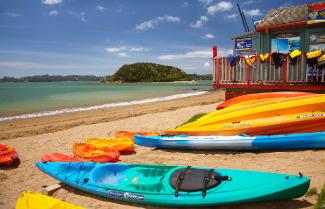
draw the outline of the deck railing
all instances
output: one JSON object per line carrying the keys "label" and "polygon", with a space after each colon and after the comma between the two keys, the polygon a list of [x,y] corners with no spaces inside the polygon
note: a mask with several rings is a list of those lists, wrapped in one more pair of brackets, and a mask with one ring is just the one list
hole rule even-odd
{"label": "deck railing", "polygon": [[238,85],[242,84],[249,85],[272,85],[270,84],[279,85],[291,85],[295,84],[299,85],[316,85],[322,87],[319,89],[325,89],[324,85],[325,83],[325,69],[320,69],[308,66],[306,60],[305,55],[301,55],[297,58],[297,62],[294,64],[289,61],[288,55],[286,55],[284,61],[283,65],[281,67],[277,67],[272,63],[272,59],[262,62],[258,59],[254,64],[248,65],[244,57],[240,57],[238,62],[232,66],[227,58],[219,58],[217,57],[213,58],[214,76],[213,74],[214,84],[229,84]]}

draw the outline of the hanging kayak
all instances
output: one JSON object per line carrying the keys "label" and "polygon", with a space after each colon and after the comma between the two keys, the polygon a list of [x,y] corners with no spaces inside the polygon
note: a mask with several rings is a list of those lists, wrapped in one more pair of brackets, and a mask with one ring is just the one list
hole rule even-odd
{"label": "hanging kayak", "polygon": [[83,162],[75,163],[51,162],[45,163],[37,162],[36,166],[40,168],[43,172],[64,183],[84,191],[108,198],[131,202],[154,205],[165,206],[204,206],[266,201],[297,198],[303,196],[307,191],[310,183],[310,179],[301,175],[278,174],[265,172],[225,169],[214,169],[190,166],[172,166],[152,164],[115,164],[107,163],[103,164]]}
{"label": "hanging kayak", "polygon": [[86,209],[81,207],[50,197],[42,194],[30,192],[23,192],[20,196],[16,204],[16,209]]}
{"label": "hanging kayak", "polygon": [[315,132],[311,133],[294,134],[282,135],[260,136],[237,135],[235,136],[188,136],[184,135],[170,136],[149,136],[135,135],[135,143],[142,146],[158,148],[169,149],[201,150],[273,150],[308,149],[325,148],[325,132]]}

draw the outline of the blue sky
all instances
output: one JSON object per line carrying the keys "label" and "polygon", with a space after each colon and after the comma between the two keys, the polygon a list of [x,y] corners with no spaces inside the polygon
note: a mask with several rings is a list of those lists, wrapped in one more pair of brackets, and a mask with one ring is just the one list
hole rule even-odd
{"label": "blue sky", "polygon": [[[218,0],[27,0],[0,0],[0,76],[13,76],[17,77],[40,74],[63,75],[79,74],[96,75],[112,75],[121,65],[137,62],[151,62],[176,66],[189,73],[195,73],[202,74],[211,73],[212,69],[210,61],[212,45],[218,45],[220,55],[226,55],[231,51],[233,44],[231,36],[244,32],[238,13],[236,5],[237,1]],[[262,19],[268,10],[273,8],[303,4],[309,2],[304,0],[285,1],[281,0],[244,0],[239,2],[246,15],[248,22]]]}

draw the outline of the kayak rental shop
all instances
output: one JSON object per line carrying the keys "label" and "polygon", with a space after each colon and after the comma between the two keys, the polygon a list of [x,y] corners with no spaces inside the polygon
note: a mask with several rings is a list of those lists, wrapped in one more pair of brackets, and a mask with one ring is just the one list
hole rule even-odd
{"label": "kayak rental shop", "polygon": [[325,1],[316,3],[273,9],[268,12],[262,20],[254,22],[254,29],[250,30],[248,26],[244,15],[241,11],[238,4],[239,11],[245,29],[245,33],[233,36],[232,39],[234,41],[233,54],[227,57],[218,57],[218,47],[213,45],[213,88],[217,89],[222,88],[226,89],[226,99],[243,94],[253,92],[288,90],[299,90],[321,92],[325,91]]}

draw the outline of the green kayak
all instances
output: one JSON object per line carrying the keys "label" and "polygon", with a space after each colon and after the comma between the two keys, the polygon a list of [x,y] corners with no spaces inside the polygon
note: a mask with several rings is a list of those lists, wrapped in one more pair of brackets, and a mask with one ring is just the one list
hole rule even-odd
{"label": "green kayak", "polygon": [[293,175],[241,170],[223,169],[219,168],[215,169],[196,167],[176,166],[141,164],[113,164],[109,163],[103,164],[88,162],[39,162],[35,164],[44,172],[62,182],[76,188],[105,197],[120,200],[145,204],[167,206],[198,206],[219,205],[252,202],[297,198],[303,196],[309,188],[310,179],[301,175]]}

